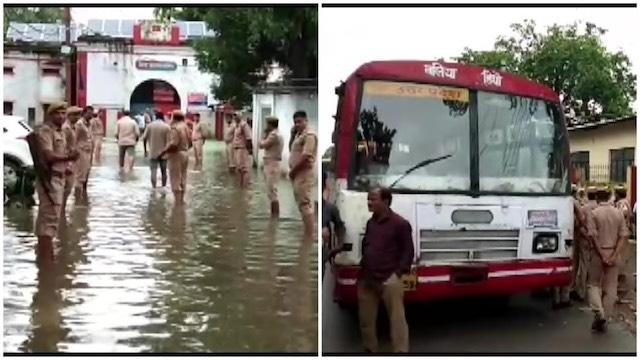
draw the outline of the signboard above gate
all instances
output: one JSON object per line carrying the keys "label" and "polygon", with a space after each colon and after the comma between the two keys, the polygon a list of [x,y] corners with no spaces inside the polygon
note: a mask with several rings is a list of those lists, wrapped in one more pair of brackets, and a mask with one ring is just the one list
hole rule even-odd
{"label": "signboard above gate", "polygon": [[169,71],[173,71],[177,69],[177,63],[169,61],[145,60],[137,60],[135,64],[137,69],[142,70],[154,70]]}
{"label": "signboard above gate", "polygon": [[188,94],[188,104],[191,105],[206,105],[207,103],[207,94],[203,93],[197,93],[193,92]]}

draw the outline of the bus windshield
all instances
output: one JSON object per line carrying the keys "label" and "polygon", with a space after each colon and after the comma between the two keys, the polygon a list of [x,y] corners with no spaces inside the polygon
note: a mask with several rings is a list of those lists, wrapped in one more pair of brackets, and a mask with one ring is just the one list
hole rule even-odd
{"label": "bus windshield", "polygon": [[[568,174],[564,155],[569,149],[561,127],[561,119],[555,106],[545,101],[509,95],[484,92],[477,92],[477,105],[470,104],[470,91],[463,88],[384,81],[368,81],[364,83],[356,136],[356,153],[350,188],[365,191],[377,185],[390,186],[394,189],[420,192],[439,191],[465,191],[503,193],[566,193]],[[479,156],[479,189],[471,189],[471,154],[475,150]],[[472,149],[471,133],[470,106],[477,106],[478,119],[477,140],[479,149]]]}

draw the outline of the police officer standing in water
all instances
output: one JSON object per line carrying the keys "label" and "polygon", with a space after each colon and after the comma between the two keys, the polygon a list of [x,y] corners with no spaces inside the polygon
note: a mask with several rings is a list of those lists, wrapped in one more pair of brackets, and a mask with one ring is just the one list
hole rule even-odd
{"label": "police officer standing in water", "polygon": [[278,130],[279,119],[276,117],[266,117],[267,128],[263,140],[259,143],[259,147],[264,150],[264,155],[263,170],[267,187],[268,195],[271,205],[271,212],[272,216],[278,216],[280,207],[278,199],[277,184],[280,177],[280,165],[284,143],[283,139]]}
{"label": "police officer standing in water", "polygon": [[52,103],[47,109],[45,121],[26,137],[34,160],[34,166],[37,177],[36,186],[39,202],[37,215],[35,223],[35,233],[38,243],[37,258],[38,262],[47,262],[53,260],[53,239],[57,234],[62,209],[65,184],[65,173],[68,161],[75,161],[79,155],[75,149],[68,153],[66,145],[66,139],[61,127],[65,121],[66,102]]}
{"label": "police officer standing in water", "polygon": [[297,204],[301,213],[304,226],[305,237],[309,238],[313,236],[315,232],[315,211],[312,201],[312,193],[316,179],[315,174],[315,166],[317,147],[317,136],[313,132],[309,131],[308,126],[307,114],[303,111],[297,111],[293,116],[296,133],[295,137],[291,145],[291,151],[289,159],[289,163],[290,169],[289,176],[292,182],[294,195]]}
{"label": "police officer standing in water", "polygon": [[171,127],[169,134],[169,142],[163,151],[158,155],[157,159],[160,160],[166,154],[168,154],[168,168],[172,192],[174,193],[175,202],[180,205],[184,204],[184,195],[186,190],[188,163],[189,158],[188,151],[191,146],[191,142],[189,134],[189,129],[185,122],[185,116],[182,111],[178,110],[173,112]]}
{"label": "police officer standing in water", "polygon": [[[76,134],[75,127],[80,118],[81,112],[80,108],[73,106],[66,109],[66,120],[61,127],[61,130],[64,135],[66,152],[70,153],[78,151],[76,144]],[[64,183],[63,200],[61,210],[61,217],[66,218],[66,205],[69,197],[75,186],[76,178],[76,164],[78,158],[66,162],[66,167],[64,171]]]}

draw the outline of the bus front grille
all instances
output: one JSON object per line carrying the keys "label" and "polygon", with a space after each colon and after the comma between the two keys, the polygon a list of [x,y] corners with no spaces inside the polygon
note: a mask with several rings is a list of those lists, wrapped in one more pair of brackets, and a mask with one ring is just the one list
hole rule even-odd
{"label": "bus front grille", "polygon": [[420,230],[420,263],[438,263],[457,262],[480,261],[502,261],[516,259],[518,252],[519,230],[471,230],[467,231],[453,230]]}

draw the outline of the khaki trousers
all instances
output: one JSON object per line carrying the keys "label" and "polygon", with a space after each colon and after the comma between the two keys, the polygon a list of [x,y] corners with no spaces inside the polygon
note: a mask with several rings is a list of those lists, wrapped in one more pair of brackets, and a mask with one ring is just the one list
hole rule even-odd
{"label": "khaki trousers", "polygon": [[46,236],[54,238],[57,234],[63,199],[65,188],[65,178],[56,176],[52,176],[50,182],[50,192],[48,196],[44,186],[38,181],[36,181],[36,188],[39,203],[37,215],[35,223],[35,234],[37,237]]}
{"label": "khaki trousers", "polygon": [[203,159],[203,140],[194,140],[193,142],[194,154],[196,163],[196,167],[200,165]]}
{"label": "khaki trousers", "polygon": [[226,146],[226,151],[225,151],[227,163],[229,168],[235,168],[235,163],[233,147],[231,143],[227,143]]}
{"label": "khaki trousers", "polygon": [[280,177],[280,161],[271,159],[264,158],[263,171],[267,187],[268,195],[270,202],[274,202],[278,201],[277,184]]}
{"label": "khaki trousers", "polygon": [[179,191],[184,192],[186,191],[186,187],[188,164],[189,157],[187,151],[178,151],[169,155],[168,162],[168,168],[171,188],[173,192]]}
{"label": "khaki trousers", "polygon": [[292,182],[295,200],[302,215],[313,216],[315,211],[312,201],[312,195],[315,179],[315,175],[313,170],[304,170],[295,177]]}
{"label": "khaki trousers", "polygon": [[405,318],[404,303],[404,293],[403,284],[394,273],[386,282],[381,284],[366,280],[362,280],[358,281],[357,289],[359,309],[359,319],[362,339],[365,349],[373,352],[377,351],[378,344],[377,339],[377,325],[376,323],[380,301],[382,300],[389,316],[392,345],[394,352],[408,352],[409,348],[409,337],[408,326]]}
{"label": "khaki trousers", "polygon": [[[587,293],[590,307],[596,316],[602,319],[605,319],[613,314],[613,309],[617,296],[617,286],[619,267],[619,260],[612,266],[605,266],[602,262],[599,256],[595,250],[591,250],[587,281]],[[605,254],[611,253],[612,250],[605,250]]]}

